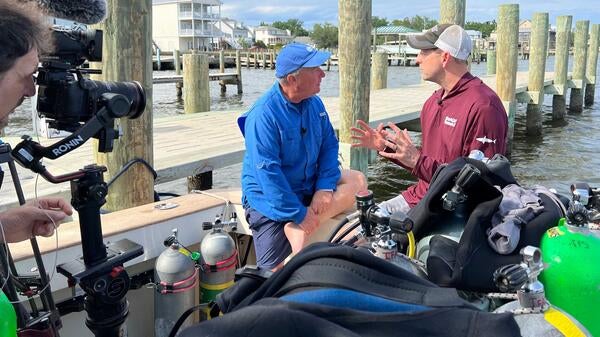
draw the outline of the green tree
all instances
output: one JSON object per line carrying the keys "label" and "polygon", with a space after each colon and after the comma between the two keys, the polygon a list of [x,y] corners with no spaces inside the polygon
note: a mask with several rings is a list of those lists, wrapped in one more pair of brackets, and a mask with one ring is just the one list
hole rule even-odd
{"label": "green tree", "polygon": [[315,24],[312,33],[309,35],[316,44],[318,48],[334,48],[338,46],[338,27],[335,26],[329,23],[325,23],[323,24]]}
{"label": "green tree", "polygon": [[285,30],[290,30],[291,34],[294,36],[308,36],[309,32],[305,29],[303,27],[303,21],[302,21],[298,19],[289,19],[286,21],[275,21],[272,25],[273,27]]}
{"label": "green tree", "polygon": [[377,16],[372,16],[372,27],[375,28],[379,27],[388,26],[389,24],[388,20],[385,18],[380,18]]}
{"label": "green tree", "polygon": [[263,21],[262,20],[259,24],[259,26],[271,26],[271,25]]}
{"label": "green tree", "polygon": [[253,47],[265,49],[268,49],[264,42],[260,40],[254,42]]}
{"label": "green tree", "polygon": [[237,41],[243,49],[246,49],[251,46],[249,44],[245,38],[239,38]]}
{"label": "green tree", "polygon": [[403,19],[396,19],[392,21],[392,25],[398,26],[402,26],[410,28],[419,31],[425,30],[430,28],[438,24],[437,20],[429,18],[429,17],[417,15],[413,17],[406,17]]}
{"label": "green tree", "polygon": [[497,25],[494,19],[493,21],[479,22],[467,22],[465,25],[465,29],[481,31],[482,33],[482,37],[484,38],[489,37],[491,33],[495,30]]}

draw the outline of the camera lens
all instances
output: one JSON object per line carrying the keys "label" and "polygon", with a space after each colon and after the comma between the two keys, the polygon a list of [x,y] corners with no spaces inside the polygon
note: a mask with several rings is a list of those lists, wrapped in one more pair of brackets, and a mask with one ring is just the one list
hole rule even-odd
{"label": "camera lens", "polygon": [[93,82],[95,97],[99,97],[105,93],[119,94],[125,96],[131,103],[129,112],[124,117],[131,119],[139,118],[145,109],[146,103],[146,97],[145,92],[141,84],[137,81],[131,82],[113,82],[91,81],[88,82]]}

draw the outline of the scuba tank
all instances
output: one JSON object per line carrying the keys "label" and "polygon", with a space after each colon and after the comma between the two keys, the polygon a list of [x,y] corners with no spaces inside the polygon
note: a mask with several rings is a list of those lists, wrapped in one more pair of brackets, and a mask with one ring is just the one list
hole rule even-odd
{"label": "scuba tank", "polygon": [[597,221],[597,213],[593,200],[583,197],[590,191],[589,187],[579,188],[583,184],[576,184],[571,187],[574,199],[570,204],[567,214],[567,220],[560,219],[558,226],[547,230],[541,241],[541,248],[547,267],[541,275],[541,279],[546,286],[547,297],[551,303],[560,307],[568,312],[581,322],[594,336],[600,336],[600,321],[594,308],[600,301],[600,270],[597,266],[595,258],[600,256],[600,227],[589,221]]}
{"label": "scuba tank", "polygon": [[[544,267],[541,250],[532,246],[526,246],[520,250],[524,261],[520,264],[513,264],[501,267],[494,274],[494,280],[501,291],[506,292],[516,292],[516,300],[503,305],[495,310],[496,313],[511,312],[520,328],[523,337],[546,336],[553,337],[565,336],[569,337],[592,336],[579,322],[567,313],[551,304],[546,300],[544,284],[537,280]],[[514,294],[489,294],[489,298],[500,298],[504,299],[515,298]]]}
{"label": "scuba tank", "polygon": [[[228,223],[222,221],[218,216],[213,223],[205,221],[202,225],[204,230],[211,230],[211,232],[207,233],[202,240],[200,246],[200,250],[202,257],[202,265],[200,279],[200,294],[201,298],[200,303],[209,303],[213,301],[219,293],[233,285],[237,261],[237,252],[234,240],[231,237],[224,229],[226,227],[231,230],[235,230],[237,225],[237,220],[234,212],[231,219]],[[210,309],[206,308],[205,311],[207,318],[211,318]]]}
{"label": "scuba tank", "polygon": [[[200,255],[196,252],[193,253],[181,246],[177,240],[177,231],[175,228],[172,235],[165,239],[164,244],[167,248],[163,251],[157,259],[155,265],[155,279],[157,283],[157,292],[154,298],[155,318],[155,337],[167,337],[180,316],[188,309],[194,305],[195,295],[195,288],[198,281],[198,270],[195,265],[194,261],[199,259]],[[184,327],[192,324],[192,319],[188,318],[183,325]]]}

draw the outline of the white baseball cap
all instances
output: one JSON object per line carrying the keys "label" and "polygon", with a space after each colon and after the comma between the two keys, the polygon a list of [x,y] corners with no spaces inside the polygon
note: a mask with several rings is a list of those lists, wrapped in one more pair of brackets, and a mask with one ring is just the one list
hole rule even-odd
{"label": "white baseball cap", "polygon": [[472,49],[472,44],[471,39],[466,32],[461,26],[453,24],[439,24],[421,34],[413,35],[409,35],[407,41],[412,48],[419,49],[431,49],[438,48],[448,53],[455,58],[466,61]]}

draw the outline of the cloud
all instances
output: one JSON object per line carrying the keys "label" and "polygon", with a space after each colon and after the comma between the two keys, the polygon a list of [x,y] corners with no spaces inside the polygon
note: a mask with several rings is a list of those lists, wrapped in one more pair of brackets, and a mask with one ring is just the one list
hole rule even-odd
{"label": "cloud", "polygon": [[279,15],[291,13],[295,15],[302,14],[308,12],[317,10],[316,6],[258,6],[250,11],[262,14],[273,15]]}
{"label": "cloud", "polygon": [[225,4],[221,5],[221,11],[224,12],[233,12],[238,10],[241,6],[236,4]]}

